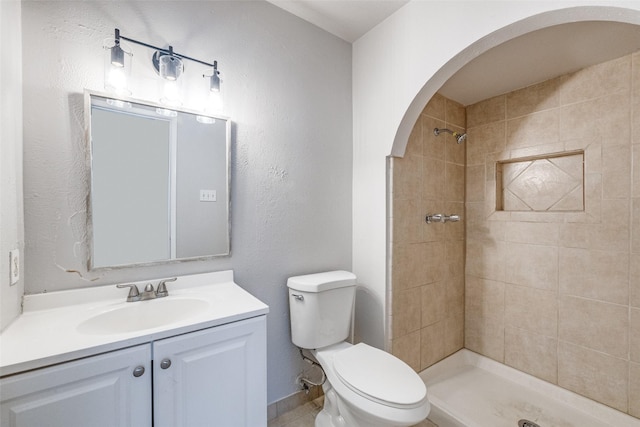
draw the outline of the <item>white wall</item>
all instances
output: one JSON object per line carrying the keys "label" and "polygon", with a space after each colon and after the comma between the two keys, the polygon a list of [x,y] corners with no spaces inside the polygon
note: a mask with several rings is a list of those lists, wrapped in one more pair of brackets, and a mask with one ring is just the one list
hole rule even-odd
{"label": "white wall", "polygon": [[[237,282],[270,306],[268,321],[268,396],[270,403],[296,391],[294,381],[301,365],[299,355],[290,341],[286,278],[292,275],[326,270],[351,268],[351,192],[352,188],[351,45],[263,1],[185,1],[127,2],[27,1],[23,3],[25,232],[27,269],[25,291],[33,293],[233,268]],[[123,35],[161,46],[171,43],[177,52],[206,60],[218,59],[222,75],[227,115],[234,121],[232,141],[232,256],[215,260],[96,272],[86,272],[85,199],[87,192],[87,172],[85,164],[83,89],[101,90],[103,82],[103,39],[112,35],[116,26]],[[134,47],[133,74],[138,80],[132,96],[152,100],[158,99],[150,58],[152,51]],[[203,70],[187,61],[185,74],[201,75]]]}
{"label": "white wall", "polygon": [[356,41],[353,46],[353,114],[354,120],[353,175],[353,269],[370,296],[371,304],[360,306],[356,316],[356,326],[362,339],[380,346],[386,342],[382,326],[383,308],[387,302],[386,275],[387,246],[386,193],[386,157],[392,154],[402,156],[411,130],[422,108],[446,80],[469,61],[494,46],[525,33],[556,24],[587,20],[607,20],[640,24],[640,3],[636,1],[601,0],[597,1],[479,1],[413,0],[381,24]]}
{"label": "white wall", "polygon": [[0,63],[0,330],[4,329],[20,312],[21,297],[24,289],[24,268],[20,267],[20,281],[14,285],[10,286],[9,251],[17,248],[24,256],[24,231],[22,193],[22,91],[21,12],[19,0],[0,1],[0,55],[3,59]]}

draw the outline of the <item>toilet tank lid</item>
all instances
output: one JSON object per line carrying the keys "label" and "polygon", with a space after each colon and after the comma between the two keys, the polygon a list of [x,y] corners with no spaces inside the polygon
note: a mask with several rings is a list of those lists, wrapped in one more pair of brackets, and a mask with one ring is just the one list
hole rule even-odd
{"label": "toilet tank lid", "polygon": [[356,277],[353,273],[346,271],[331,271],[329,272],[317,273],[292,277],[288,279],[287,286],[292,289],[299,291],[310,292],[320,292],[343,287],[355,286],[356,282]]}

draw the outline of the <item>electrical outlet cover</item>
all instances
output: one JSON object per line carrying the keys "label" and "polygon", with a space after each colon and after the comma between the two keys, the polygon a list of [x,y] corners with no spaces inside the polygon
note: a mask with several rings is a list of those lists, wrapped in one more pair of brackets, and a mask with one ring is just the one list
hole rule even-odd
{"label": "electrical outlet cover", "polygon": [[20,275],[20,266],[19,249],[15,249],[10,251],[10,284],[13,285],[17,283],[19,279]]}

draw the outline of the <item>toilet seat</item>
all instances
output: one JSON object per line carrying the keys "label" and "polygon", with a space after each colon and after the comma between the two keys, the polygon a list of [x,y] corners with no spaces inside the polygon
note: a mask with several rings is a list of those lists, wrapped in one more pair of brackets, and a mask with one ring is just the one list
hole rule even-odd
{"label": "toilet seat", "polygon": [[360,342],[336,353],[333,358],[333,366],[340,381],[351,390],[365,398],[383,405],[401,409],[406,408],[414,408],[424,404],[426,396],[426,387],[424,383],[412,368],[397,358],[388,353]]}

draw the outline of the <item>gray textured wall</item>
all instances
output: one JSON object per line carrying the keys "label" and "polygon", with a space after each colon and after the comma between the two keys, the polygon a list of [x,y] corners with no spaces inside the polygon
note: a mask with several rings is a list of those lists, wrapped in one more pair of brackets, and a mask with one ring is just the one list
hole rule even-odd
{"label": "gray textured wall", "polygon": [[[290,342],[286,282],[287,276],[330,269],[351,269],[352,135],[351,94],[351,45],[263,1],[197,2],[43,2],[23,1],[24,119],[24,189],[26,256],[26,294],[233,268],[237,282],[271,307],[268,322],[268,399],[273,402],[295,391],[294,380],[301,367],[298,354]],[[83,89],[103,90],[103,41],[117,26],[123,35],[158,45],[172,44],[175,50],[197,58],[218,59],[223,78],[226,112],[234,121],[232,144],[232,256],[220,259],[140,268],[128,268],[94,273],[86,271],[86,216],[87,176],[84,133]],[[156,100],[156,78],[150,70],[151,51],[134,50],[134,97]],[[202,75],[202,71],[187,62],[185,74]]]}
{"label": "gray textured wall", "polygon": [[4,329],[21,311],[21,297],[24,290],[24,261],[20,269],[20,280],[14,285],[10,286],[9,250],[18,249],[24,260],[24,233],[22,191],[22,99],[21,88],[22,84],[21,19],[20,3],[1,1],[0,6],[0,55],[7,60],[0,61],[0,255],[0,330]]}

